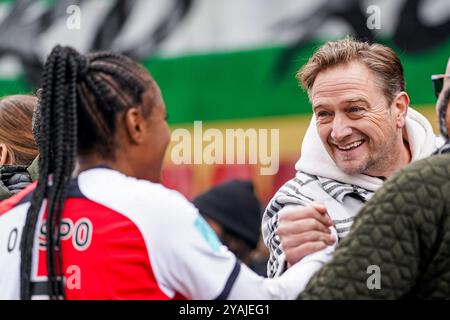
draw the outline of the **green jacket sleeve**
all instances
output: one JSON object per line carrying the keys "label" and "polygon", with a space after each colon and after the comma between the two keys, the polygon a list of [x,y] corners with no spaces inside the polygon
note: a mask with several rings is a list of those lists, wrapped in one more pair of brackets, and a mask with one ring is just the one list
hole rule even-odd
{"label": "green jacket sleeve", "polygon": [[7,185],[6,181],[11,177],[11,174],[18,173],[24,173],[30,176],[32,181],[36,181],[38,178],[38,167],[39,155],[34,160],[29,167],[21,165],[9,165],[0,167],[0,201],[1,201],[10,197],[15,193],[9,189],[12,187]]}
{"label": "green jacket sleeve", "polygon": [[9,191],[6,186],[5,186],[1,180],[0,181],[0,201],[4,200],[5,199],[10,197],[11,195]]}
{"label": "green jacket sleeve", "polygon": [[[361,210],[349,234],[338,247],[332,260],[315,275],[299,298],[304,299],[396,299],[410,296],[421,297],[429,297],[434,289],[440,285],[432,281],[450,281],[449,258],[450,226],[448,216],[448,200],[450,192],[450,157],[446,155],[433,157],[416,162],[394,175]],[[444,280],[438,277],[447,272]],[[448,289],[448,285],[444,284],[444,291]],[[442,259],[448,259],[443,264]]]}
{"label": "green jacket sleeve", "polygon": [[29,167],[27,169],[28,172],[32,181],[36,181],[38,178],[39,159],[39,154],[33,161]]}

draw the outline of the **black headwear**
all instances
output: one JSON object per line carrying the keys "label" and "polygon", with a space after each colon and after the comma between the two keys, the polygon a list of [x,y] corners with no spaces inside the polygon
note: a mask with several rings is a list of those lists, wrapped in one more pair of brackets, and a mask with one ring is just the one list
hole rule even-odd
{"label": "black headwear", "polygon": [[230,231],[238,236],[248,243],[252,248],[256,248],[260,236],[261,220],[261,206],[254,192],[253,184],[249,181],[231,180],[215,187],[204,193],[196,197],[193,201],[194,205],[198,208],[201,214],[213,219],[217,221],[226,230]]}

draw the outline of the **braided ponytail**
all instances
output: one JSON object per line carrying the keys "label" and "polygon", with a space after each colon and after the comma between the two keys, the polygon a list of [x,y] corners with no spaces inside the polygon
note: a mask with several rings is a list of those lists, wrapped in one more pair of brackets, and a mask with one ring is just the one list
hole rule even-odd
{"label": "braided ponytail", "polygon": [[34,129],[39,137],[39,179],[27,215],[21,241],[21,255],[20,280],[21,299],[31,299],[33,294],[31,276],[32,257],[35,233],[44,199],[46,200],[46,259],[48,278],[48,294],[51,300],[65,298],[63,283],[58,277],[63,276],[61,239],[59,230],[64,206],[72,173],[75,167],[76,155],[96,151],[105,157],[113,157],[115,126],[115,120],[118,113],[142,102],[142,94],[147,90],[156,88],[151,77],[144,78],[144,69],[129,58],[109,52],[97,53],[84,56],[69,47],[56,46],[47,58],[42,77],[42,93],[38,106],[40,118]]}

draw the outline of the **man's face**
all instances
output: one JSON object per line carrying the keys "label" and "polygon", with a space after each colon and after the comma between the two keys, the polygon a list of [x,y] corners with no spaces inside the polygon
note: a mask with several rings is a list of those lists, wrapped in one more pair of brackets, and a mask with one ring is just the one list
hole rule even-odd
{"label": "man's face", "polygon": [[351,174],[362,173],[375,176],[383,175],[387,168],[391,167],[399,153],[398,142],[401,131],[395,118],[381,89],[377,86],[375,77],[371,70],[359,62],[352,62],[347,64],[329,68],[319,73],[316,78],[310,93],[314,112],[316,117],[318,133],[327,151],[340,169],[346,173]]}

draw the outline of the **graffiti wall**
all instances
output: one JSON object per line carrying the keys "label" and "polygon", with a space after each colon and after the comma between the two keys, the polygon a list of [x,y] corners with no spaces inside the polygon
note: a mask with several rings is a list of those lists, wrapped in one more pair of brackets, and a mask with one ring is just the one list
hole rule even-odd
{"label": "graffiti wall", "polygon": [[[280,128],[280,168],[286,168],[286,173],[260,183],[267,197],[281,181],[293,173],[293,163],[299,155],[300,142],[311,112],[306,94],[299,89],[294,74],[316,48],[325,41],[351,35],[359,39],[384,43],[395,49],[404,64],[405,74],[412,105],[419,108],[432,118],[434,99],[430,78],[430,74],[442,72],[450,51],[450,4],[448,0],[377,0],[368,1],[346,0],[323,0],[309,1],[287,0],[79,0],[38,1],[30,0],[4,1],[0,2],[0,95],[36,90],[38,85],[42,63],[53,46],[58,43],[73,46],[81,51],[111,49],[128,55],[142,62],[151,72],[161,86],[169,115],[169,121],[174,128],[185,127],[192,131],[193,122],[197,120],[223,128],[245,127]],[[198,166],[173,166],[168,160],[168,167],[178,171],[166,172],[167,180],[190,197],[211,184],[232,176],[260,178],[250,168],[229,169]]]}

